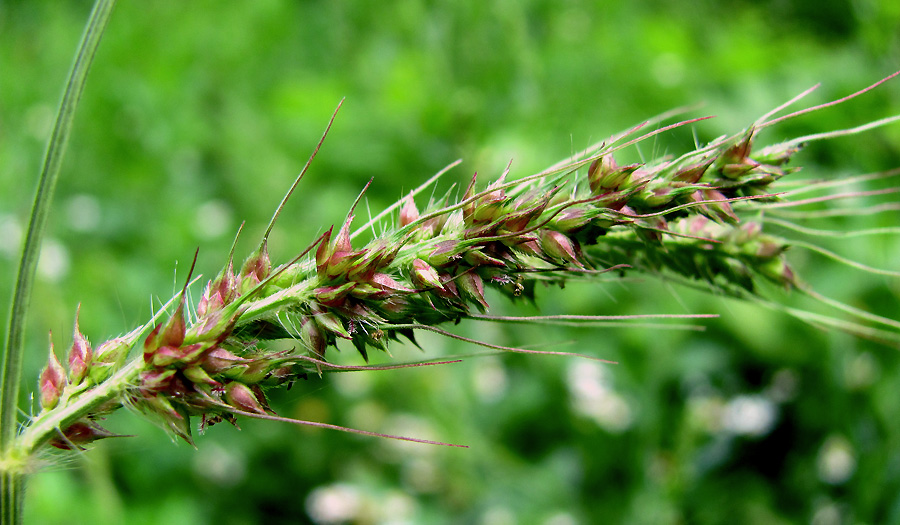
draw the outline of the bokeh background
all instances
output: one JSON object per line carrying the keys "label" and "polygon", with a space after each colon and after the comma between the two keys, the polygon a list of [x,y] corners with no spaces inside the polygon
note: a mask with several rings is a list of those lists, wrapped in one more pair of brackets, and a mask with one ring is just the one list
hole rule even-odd
{"label": "bokeh background", "polygon": [[[285,1],[119,2],[82,99],[57,192],[31,310],[26,378],[36,378],[45,358],[48,330],[59,350],[68,347],[76,306],[81,305],[81,328],[96,343],[129,330],[178,289],[197,246],[200,271],[210,277],[223,265],[239,222],[247,221],[237,254],[251,251],[282,195],[303,165],[339,100],[347,97],[334,129],[270,239],[273,261],[285,261],[343,215],[363,185],[374,176],[361,216],[373,214],[458,157],[464,159],[440,188],[472,175],[497,176],[512,158],[514,175],[529,175],[596,141],[676,106],[704,103],[690,115],[713,114],[719,118],[647,143],[628,155],[645,159],[738,131],[764,113],[820,81],[808,105],[844,96],[900,69],[900,3],[883,0],[627,2],[547,1]],[[200,450],[170,442],[163,432],[126,411],[110,418],[109,429],[136,437],[98,443],[90,452],[63,460],[49,458],[45,469],[29,481],[28,523],[446,523],[567,525],[597,523],[900,523],[900,363],[896,349],[807,326],[780,313],[651,281],[579,284],[537,291],[540,309],[492,295],[495,314],[721,313],[703,332],[629,328],[571,329],[473,323],[458,326],[459,333],[500,344],[585,352],[620,364],[525,356],[474,357],[456,365],[313,378],[273,397],[283,415],[470,445],[469,450],[415,445],[256,421],[214,427],[196,441]],[[0,15],[0,297],[9,297],[22,229],[61,90],[91,2],[1,1]],[[807,177],[833,179],[900,166],[900,125],[812,146],[797,158]],[[824,294],[897,319],[899,281],[857,271],[797,249],[790,260]],[[853,102],[785,123],[761,136],[763,142],[852,126],[900,112],[900,85],[896,80]],[[876,267],[898,270],[900,244],[896,235],[826,239],[829,248]],[[477,348],[422,334],[421,347],[393,346],[395,362],[478,352]],[[832,230],[897,225],[900,214],[893,212],[807,223]],[[897,195],[841,202],[861,210]],[[819,310],[794,295],[776,293],[777,300]],[[353,364],[361,360],[347,347],[333,358]]]}

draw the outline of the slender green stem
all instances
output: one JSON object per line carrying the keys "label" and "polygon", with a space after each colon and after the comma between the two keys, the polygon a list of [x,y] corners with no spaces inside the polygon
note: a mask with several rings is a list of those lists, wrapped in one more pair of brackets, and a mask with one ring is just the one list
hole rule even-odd
{"label": "slender green stem", "polygon": [[[6,345],[2,357],[2,375],[0,379],[0,450],[6,451],[16,435],[17,427],[18,395],[20,389],[24,348],[24,329],[34,276],[46,221],[75,114],[92,61],[115,4],[115,0],[97,0],[87,24],[69,76],[46,152],[25,239],[10,310]],[[0,499],[0,505],[3,509],[0,524],[21,523],[21,506],[24,478],[19,474],[4,471]]]}
{"label": "slender green stem", "polygon": [[22,502],[24,495],[24,487],[25,477],[19,473],[4,471],[0,473],[0,489],[2,492],[0,503],[0,523],[7,524],[21,523],[21,516]]}

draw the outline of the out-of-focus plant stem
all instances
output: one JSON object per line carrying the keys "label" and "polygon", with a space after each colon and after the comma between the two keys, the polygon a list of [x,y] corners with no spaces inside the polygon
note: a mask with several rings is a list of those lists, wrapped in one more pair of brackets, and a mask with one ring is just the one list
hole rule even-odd
{"label": "out-of-focus plant stem", "polygon": [[[0,451],[6,451],[17,433],[18,395],[20,389],[24,348],[24,329],[34,276],[39,256],[42,238],[53,195],[75,114],[92,61],[116,2],[112,0],[97,0],[86,25],[66,86],[45,155],[24,244],[10,309],[6,344],[2,356],[2,376],[0,380]],[[21,523],[25,478],[22,472],[8,469],[6,465],[0,465],[0,525]]]}

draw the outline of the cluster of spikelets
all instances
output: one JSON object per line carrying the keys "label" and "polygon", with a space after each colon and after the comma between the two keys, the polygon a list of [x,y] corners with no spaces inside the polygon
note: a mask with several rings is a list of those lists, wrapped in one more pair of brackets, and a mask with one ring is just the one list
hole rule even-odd
{"label": "cluster of spikelets", "polygon": [[[758,131],[785,119],[836,104],[870,90],[895,74],[849,97],[769,120],[778,108],[738,135],[723,137],[679,157],[619,166],[614,157],[621,149],[676,127],[705,119],[688,120],[638,135],[645,123],[540,173],[508,183],[509,168],[485,189],[477,189],[474,175],[460,198],[453,189],[419,209],[414,197],[434,183],[446,169],[352,233],[356,199],[341,227],[329,229],[290,262],[273,268],[267,250],[268,233],[288,197],[282,202],[259,247],[236,272],[232,252],[223,270],[206,286],[194,309],[188,306],[187,289],[192,280],[145,325],[93,349],[76,324],[66,370],[52,351],[38,382],[41,411],[24,425],[7,460],[23,464],[46,444],[70,450],[113,435],[100,425],[105,414],[126,406],[155,419],[173,435],[192,443],[192,417],[199,419],[201,429],[224,420],[235,424],[238,416],[277,420],[379,436],[383,434],[276,416],[267,403],[265,390],[330,370],[388,369],[441,363],[432,361],[386,366],[329,364],[326,350],[348,340],[367,362],[369,349],[387,352],[389,342],[403,337],[415,344],[415,331],[428,330],[502,351],[563,354],[505,347],[463,338],[438,326],[470,318],[508,320],[484,315],[489,306],[485,289],[493,288],[512,298],[535,299],[535,283],[559,284],[608,272],[642,272],[734,297],[763,301],[757,290],[762,281],[814,295],[796,276],[783,257],[791,242],[764,232],[761,209],[785,205],[774,184],[795,169],[786,166],[805,141],[856,133],[900,119],[891,117],[855,128],[810,136],[762,148],[753,147]],[[818,325],[840,329],[896,345],[900,344],[900,322],[825,301],[882,329],[785,308],[789,313]],[[388,227],[367,244],[353,246],[357,235],[379,221]],[[293,340],[293,349],[273,351],[272,340]],[[143,353],[132,357],[132,349],[143,346]],[[385,436],[429,443],[436,442],[396,436]],[[877,271],[899,277],[900,272]],[[585,316],[558,316],[567,320]]]}
{"label": "cluster of spikelets", "polygon": [[[94,351],[76,324],[66,372],[53,352],[39,379],[41,411],[30,424],[43,430],[34,440],[69,449],[112,435],[98,423],[106,413],[125,405],[154,417],[175,435],[191,442],[191,416],[199,416],[201,428],[224,420],[234,423],[237,415],[278,419],[267,404],[265,389],[337,367],[326,362],[326,349],[347,339],[367,361],[369,348],[387,352],[389,342],[403,336],[414,343],[415,330],[431,330],[451,335],[436,325],[457,322],[488,310],[485,288],[493,287],[512,297],[534,298],[535,281],[564,282],[568,277],[634,269],[669,273],[717,287],[736,285],[751,293],[759,277],[789,288],[796,280],[784,259],[786,241],[763,233],[758,223],[740,223],[734,204],[778,199],[769,186],[793,169],[785,167],[799,145],[788,143],[753,151],[754,129],[721,140],[677,158],[643,164],[619,165],[613,158],[625,135],[614,138],[592,155],[515,182],[506,182],[507,171],[484,190],[477,190],[474,176],[459,201],[452,203],[450,193],[419,211],[412,194],[398,203],[395,226],[364,246],[352,245],[353,208],[337,232],[330,229],[292,262],[273,269],[264,241],[236,272],[232,260],[206,287],[193,312],[186,308],[185,291],[174,298],[175,308],[169,319],[104,343]],[[271,351],[265,340],[294,339],[295,350]],[[143,355],[125,363],[142,336]]]}

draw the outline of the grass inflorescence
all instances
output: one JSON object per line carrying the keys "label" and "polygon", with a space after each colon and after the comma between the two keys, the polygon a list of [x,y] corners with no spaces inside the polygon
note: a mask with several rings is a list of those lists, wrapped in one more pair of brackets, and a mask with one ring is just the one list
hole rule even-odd
{"label": "grass inflorescence", "polygon": [[[101,426],[104,415],[126,406],[153,418],[172,435],[193,444],[193,421],[202,429],[223,421],[235,423],[240,416],[285,421],[377,436],[384,434],[280,417],[268,405],[266,390],[331,371],[376,370],[446,363],[439,361],[391,365],[337,365],[329,362],[329,348],[351,344],[366,362],[371,351],[387,352],[392,341],[403,339],[416,343],[416,332],[424,330],[485,346],[495,351],[563,355],[574,354],[508,347],[455,335],[448,327],[465,320],[596,325],[612,322],[701,318],[709,315],[578,316],[491,317],[487,289],[495,289],[514,300],[536,300],[536,285],[644,274],[781,309],[815,325],[839,329],[896,346],[900,343],[900,323],[846,306],[818,294],[800,278],[785,256],[792,245],[835,255],[815,245],[770,233],[770,224],[787,232],[814,233],[790,222],[794,207],[808,204],[811,199],[793,199],[817,187],[781,188],[778,181],[797,170],[790,162],[806,141],[859,132],[869,126],[758,147],[758,132],[784,119],[773,112],[747,129],[679,156],[622,166],[615,160],[619,151],[675,127],[698,124],[703,118],[682,121],[644,132],[661,121],[648,121],[535,175],[511,181],[511,166],[484,188],[474,175],[466,186],[422,203],[420,195],[456,162],[354,232],[355,210],[365,191],[354,201],[343,222],[332,226],[287,264],[273,265],[268,253],[268,235],[288,197],[283,200],[257,249],[238,266],[230,253],[222,270],[205,287],[196,304],[188,299],[189,275],[183,289],[145,325],[93,348],[75,322],[73,342],[63,365],[52,348],[39,381],[40,412],[25,424],[3,460],[4,469],[26,471],[29,459],[48,444],[63,449],[79,449],[95,440],[114,436]],[[765,287],[798,290],[844,312],[841,318],[791,308],[766,298]],[[357,239],[377,223],[382,232],[364,244]],[[269,341],[292,340],[291,349],[274,349]],[[857,268],[896,277],[898,273],[855,264]],[[898,233],[892,229],[857,235]],[[397,436],[385,436],[429,443],[437,442]]]}

